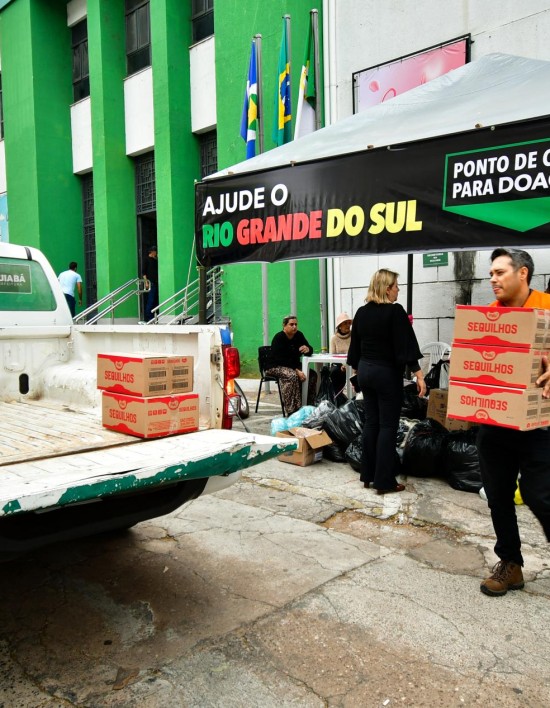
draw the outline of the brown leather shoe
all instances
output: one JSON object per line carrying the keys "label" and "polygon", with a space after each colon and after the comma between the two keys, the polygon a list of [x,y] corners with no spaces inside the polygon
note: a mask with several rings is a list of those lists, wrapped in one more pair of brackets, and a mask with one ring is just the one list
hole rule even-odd
{"label": "brown leather shoe", "polygon": [[390,493],[401,492],[405,490],[405,485],[397,483],[396,486],[390,489],[378,489],[376,493],[379,495],[387,494]]}
{"label": "brown leather shoe", "polygon": [[501,560],[492,568],[493,574],[481,583],[480,590],[485,594],[491,596],[501,596],[506,594],[508,590],[515,590],[524,588],[524,582],[521,565],[513,562]]}

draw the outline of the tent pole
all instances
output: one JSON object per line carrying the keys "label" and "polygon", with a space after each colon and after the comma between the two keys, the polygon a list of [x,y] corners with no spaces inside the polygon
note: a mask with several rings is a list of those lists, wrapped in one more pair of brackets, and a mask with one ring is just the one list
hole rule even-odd
{"label": "tent pole", "polygon": [[207,286],[206,279],[207,270],[203,265],[198,266],[199,284],[199,298],[198,321],[199,324],[206,324],[207,320],[206,316],[207,314],[207,297],[206,290]]}
{"label": "tent pole", "polygon": [[[264,347],[270,344],[269,333],[269,321],[268,294],[269,290],[268,285],[268,268],[267,263],[261,263],[262,283],[262,316],[263,338]],[[265,385],[266,386],[265,390],[267,394],[271,393],[270,383],[268,380]]]}
{"label": "tent pole", "polygon": [[413,254],[408,254],[407,257],[407,314],[412,315],[413,293]]}
{"label": "tent pole", "polygon": [[267,263],[261,263],[262,281],[262,294],[263,308],[262,312],[263,334],[263,341],[264,345],[270,345],[269,334],[268,309],[268,276]]}
{"label": "tent pole", "polygon": [[321,335],[321,352],[328,352],[327,320],[327,280],[326,276],[327,262],[327,258],[322,258],[318,260],[319,266],[319,275],[320,297],[320,313]]}

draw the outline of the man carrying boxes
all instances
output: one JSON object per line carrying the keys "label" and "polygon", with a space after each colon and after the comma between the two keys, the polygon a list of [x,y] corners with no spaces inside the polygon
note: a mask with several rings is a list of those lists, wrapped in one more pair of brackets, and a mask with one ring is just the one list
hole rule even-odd
{"label": "man carrying boxes", "polygon": [[[519,472],[521,495],[541,524],[548,540],[550,541],[550,427],[537,427],[521,430],[519,426],[500,427],[507,424],[499,421],[495,410],[493,424],[481,424],[477,441],[482,478],[496,536],[495,554],[501,559],[494,567],[492,575],[481,583],[480,590],[489,596],[502,596],[509,590],[522,589],[524,585],[522,569],[523,561],[514,497]],[[534,269],[533,260],[529,254],[521,250],[498,248],[491,255],[491,283],[496,298],[491,307],[540,308],[550,311],[550,295],[529,288]],[[541,312],[533,327],[531,342],[520,342],[524,347],[544,349],[550,339],[547,316]],[[542,399],[550,398],[550,371],[548,357],[545,353],[538,358],[544,373],[536,378],[535,385],[544,389],[532,394],[542,406]],[[514,327],[503,327],[502,323],[499,327],[487,325],[486,330],[498,341],[498,336],[505,336],[499,343],[506,345],[506,332],[512,332]],[[508,405],[503,399],[489,398],[496,387],[480,386],[488,391],[487,400],[492,400],[493,407]],[[508,392],[526,397],[526,391],[519,388],[500,389]],[[501,373],[509,363],[498,368],[493,367],[493,372]],[[489,366],[476,365],[477,370],[490,370]],[[526,386],[533,385],[533,378],[526,377]],[[451,379],[453,375],[453,364],[451,355]],[[463,383],[458,380],[456,391]],[[538,416],[538,425],[544,424]]]}

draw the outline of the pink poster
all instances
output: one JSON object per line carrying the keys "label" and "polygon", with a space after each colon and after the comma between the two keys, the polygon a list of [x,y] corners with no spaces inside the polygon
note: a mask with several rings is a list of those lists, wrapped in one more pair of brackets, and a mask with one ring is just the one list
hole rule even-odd
{"label": "pink poster", "polygon": [[467,42],[465,38],[458,41],[361,72],[355,74],[356,105],[354,111],[359,112],[378,104],[387,101],[396,96],[425,83],[465,64],[466,58]]}

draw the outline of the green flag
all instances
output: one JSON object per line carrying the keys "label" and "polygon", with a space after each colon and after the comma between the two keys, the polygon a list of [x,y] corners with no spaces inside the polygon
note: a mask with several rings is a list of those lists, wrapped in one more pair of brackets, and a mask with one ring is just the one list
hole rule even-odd
{"label": "green flag", "polygon": [[290,60],[288,56],[286,25],[286,19],[283,19],[283,33],[279,57],[277,79],[277,84],[275,98],[275,113],[273,133],[273,140],[278,147],[292,140],[291,121],[292,121],[291,100],[291,91]]}

